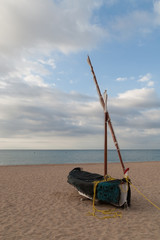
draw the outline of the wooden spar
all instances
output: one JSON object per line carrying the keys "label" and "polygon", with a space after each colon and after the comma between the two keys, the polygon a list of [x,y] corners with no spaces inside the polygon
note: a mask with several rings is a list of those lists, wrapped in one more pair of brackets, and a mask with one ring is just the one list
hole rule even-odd
{"label": "wooden spar", "polygon": [[120,162],[121,162],[121,165],[124,173],[125,173],[125,169],[126,170],[124,165],[120,151],[120,150],[117,139],[116,138],[113,128],[110,117],[109,116],[109,112],[108,115],[107,119],[108,123],[112,136],[115,146],[116,147]]}
{"label": "wooden spar", "polygon": [[107,168],[108,170],[107,165],[107,91],[105,91],[104,94],[104,176],[107,176]]}
{"label": "wooden spar", "polygon": [[105,103],[101,93],[96,77],[95,73],[94,72],[93,67],[90,60],[89,55],[87,59],[89,66],[90,64],[91,70],[93,77],[96,87],[99,97],[100,101],[101,104],[103,109],[104,109],[104,176],[108,175],[107,174],[107,112],[105,111],[106,107],[105,105],[107,98],[107,94],[105,94]]}
{"label": "wooden spar", "polygon": [[93,77],[96,87],[97,91],[99,96],[100,102],[103,108],[104,112],[105,131],[104,142],[104,171],[104,175],[107,175],[107,121],[111,132],[114,143],[117,150],[118,154],[121,164],[124,174],[125,172],[125,168],[121,155],[118,143],[115,135],[111,121],[109,114],[107,110],[107,104],[106,106],[107,99],[107,95],[106,93],[105,102],[100,91],[100,89],[94,72],[93,67],[90,60],[89,55],[87,59],[89,66],[90,64],[92,75],[93,73]]}
{"label": "wooden spar", "polygon": [[98,84],[95,73],[94,72],[93,67],[90,60],[89,55],[87,59],[89,66],[90,64],[91,70],[93,77],[96,87],[97,91],[99,96],[100,102],[104,110],[105,106],[104,99],[103,98]]}
{"label": "wooden spar", "polygon": [[105,111],[104,118],[104,129],[105,133],[104,134],[104,176],[107,176],[107,169],[108,171],[107,162],[107,114]]}

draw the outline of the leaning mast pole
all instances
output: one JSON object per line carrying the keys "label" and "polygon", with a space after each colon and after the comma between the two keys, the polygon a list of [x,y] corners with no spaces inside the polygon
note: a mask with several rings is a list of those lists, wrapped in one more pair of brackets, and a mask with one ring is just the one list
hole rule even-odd
{"label": "leaning mast pole", "polygon": [[89,66],[90,64],[91,70],[96,87],[97,91],[99,96],[100,102],[103,108],[105,117],[104,116],[105,128],[104,145],[104,175],[107,175],[107,121],[111,132],[114,143],[118,153],[119,159],[120,160],[123,171],[125,173],[126,170],[123,162],[119,147],[118,142],[115,135],[111,121],[109,114],[107,110],[107,95],[105,91],[104,98],[103,100],[103,98],[97,81],[96,76],[94,72],[93,67],[90,60],[89,55],[87,59]]}
{"label": "leaning mast pole", "polygon": [[97,91],[99,96],[100,102],[104,111],[104,176],[108,175],[107,174],[107,115],[108,117],[107,112],[107,95],[106,90],[104,94],[105,102],[104,100],[101,93],[96,77],[95,73],[94,72],[93,67],[90,60],[89,55],[87,59],[89,66],[90,64],[91,70],[93,77],[96,87]]}

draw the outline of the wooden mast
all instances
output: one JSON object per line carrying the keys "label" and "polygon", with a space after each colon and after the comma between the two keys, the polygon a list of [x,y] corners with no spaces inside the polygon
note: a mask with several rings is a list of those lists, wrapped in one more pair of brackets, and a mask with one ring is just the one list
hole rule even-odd
{"label": "wooden mast", "polygon": [[104,176],[107,176],[107,169],[108,171],[107,164],[107,120],[108,116],[107,111],[107,91],[105,91],[104,94],[104,105],[105,103],[104,108]]}
{"label": "wooden mast", "polygon": [[91,63],[89,56],[88,56],[87,60],[89,65],[90,65],[92,74],[93,74],[93,78],[96,86],[97,91],[99,96],[100,102],[103,108],[104,112],[104,132],[105,130],[104,139],[104,175],[107,175],[107,121],[111,132],[114,143],[117,150],[118,154],[121,164],[124,174],[126,170],[122,159],[119,147],[118,142],[115,135],[111,121],[107,108],[107,95],[105,90],[104,99],[103,98],[95,75],[92,64]]}
{"label": "wooden mast", "polygon": [[105,104],[106,106],[107,98],[107,94],[103,94],[105,95],[105,103],[101,93],[96,77],[95,73],[94,72],[93,67],[90,60],[89,55],[87,59],[89,66],[90,64],[92,75],[93,73],[93,77],[96,87],[97,91],[99,96],[100,102],[104,111],[104,133],[105,131],[104,138],[104,176],[108,175],[107,174],[107,111],[105,111],[106,107]]}

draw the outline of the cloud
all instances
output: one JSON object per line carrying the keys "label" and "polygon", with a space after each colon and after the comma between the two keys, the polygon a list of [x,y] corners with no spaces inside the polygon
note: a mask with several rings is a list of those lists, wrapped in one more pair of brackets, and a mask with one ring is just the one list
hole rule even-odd
{"label": "cloud", "polygon": [[137,81],[142,82],[147,82],[151,80],[152,76],[150,73],[145,74],[147,75],[141,76],[140,75],[140,79]]}
{"label": "cloud", "polygon": [[[158,26],[160,13],[158,0],[154,4],[154,9],[152,12],[136,10],[122,16],[114,17],[112,21],[108,21],[106,28],[101,27],[96,17],[96,11],[105,5],[105,1],[87,0],[78,1],[72,0],[53,1],[51,0],[20,0],[22,1],[2,0],[0,6],[0,14],[1,18],[0,25],[0,107],[1,115],[0,117],[1,147],[40,148],[79,148],[93,147],[103,148],[103,112],[98,100],[90,96],[73,91],[68,93],[64,90],[59,90],[56,88],[57,80],[56,70],[58,65],[57,61],[60,57],[59,53],[66,54],[94,48],[104,38],[110,39],[117,38],[121,35],[123,39],[140,34],[145,35],[151,32],[155,26]],[[121,93],[115,98],[109,100],[109,111],[119,139],[121,139],[122,147],[128,146],[130,138],[136,143],[136,137],[144,139],[147,135],[156,136],[159,132],[159,113],[160,101],[156,94],[151,73],[147,74],[139,78],[139,82],[146,87],[131,90]],[[117,3],[117,0],[110,0],[106,2],[110,7]],[[127,77],[118,77],[116,81],[126,81]],[[76,79],[72,78],[70,81],[71,85]],[[64,70],[60,69],[64,79]]]}
{"label": "cloud", "polygon": [[150,81],[152,80],[152,75],[149,73],[145,74],[147,75],[142,76],[141,75],[138,81],[138,82],[147,83],[148,88],[149,87],[153,87],[154,85],[154,81]]}
{"label": "cloud", "polygon": [[[99,102],[98,98],[94,99],[93,97],[75,92],[68,93],[46,86],[41,85],[39,86],[31,85],[26,82],[18,82],[11,83],[6,87],[0,89],[0,109],[1,113],[0,122],[1,141],[11,147],[15,146],[12,142],[14,138],[20,148],[24,147],[33,148],[62,148],[83,148],[97,146],[97,148],[103,148],[103,112]],[[136,144],[136,138],[143,139],[149,136],[158,136],[160,127],[159,119],[160,117],[160,100],[156,94],[154,89],[148,88],[129,90],[120,94],[115,98],[109,99],[108,107],[117,138],[123,148]],[[113,146],[110,134],[109,136],[109,147]],[[131,139],[132,137],[132,144],[128,144]]]}
{"label": "cloud", "polygon": [[1,94],[0,99],[1,103],[0,108],[1,113],[0,124],[1,137],[5,138],[16,137],[28,137],[49,136],[53,135],[60,136],[66,136],[85,135],[90,134],[97,133],[102,130],[101,122],[99,116],[96,114],[100,112],[99,111],[97,105],[92,98],[86,95],[81,95],[77,93],[67,93],[56,90],[56,89],[41,85],[31,85],[26,82],[15,82],[10,84],[7,88],[0,89]]}
{"label": "cloud", "polygon": [[83,1],[65,0],[61,1],[43,0],[37,0],[33,1],[29,0],[16,1],[6,0],[2,0],[0,6],[0,14],[1,18],[0,25],[0,88],[4,88],[11,82],[25,82],[31,86],[46,87],[50,85],[56,87],[56,81],[58,78],[53,74],[56,68],[56,61],[54,57],[59,53],[66,54],[71,52],[75,52],[95,47],[98,42],[106,36],[105,31],[95,22],[91,21],[93,11],[101,6],[102,1],[91,0]]}
{"label": "cloud", "polygon": [[97,8],[101,5],[101,0],[98,5],[96,0],[81,1],[65,0],[61,1],[43,0],[37,0],[33,1],[29,0],[16,1],[6,0],[2,0],[0,8],[1,21],[0,24],[0,49],[2,53],[14,53],[29,48],[31,49],[38,48],[42,51],[59,50],[65,53],[71,51],[75,51],[94,47],[101,37],[104,37],[105,33],[98,25],[90,22],[90,19],[92,15],[92,9]]}
{"label": "cloud", "polygon": [[53,70],[56,68],[55,61],[52,59],[45,60],[43,59],[38,59],[38,62],[42,63],[41,64],[50,66]]}
{"label": "cloud", "polygon": [[155,25],[159,26],[160,24],[160,1],[155,1],[153,5],[154,9],[155,16],[154,23],[155,21]]}
{"label": "cloud", "polygon": [[115,80],[121,82],[128,80],[127,79],[126,77],[125,77],[119,77]]}
{"label": "cloud", "polygon": [[138,35],[145,35],[153,31],[158,21],[160,13],[159,9],[160,1],[155,1],[153,5],[153,10],[135,10],[113,17],[112,21],[109,19],[105,28],[100,24],[101,19],[96,15],[94,18],[95,10],[100,10],[105,4],[108,8],[113,5],[119,4],[119,1],[115,0],[104,1],[88,0],[74,1],[76,0],[61,0],[63,1],[43,0],[24,0],[20,1],[2,0],[0,8],[1,21],[0,22],[0,50],[1,54],[12,54],[16,55],[22,52],[29,52],[35,50],[43,52],[43,54],[50,54],[51,51],[60,51],[64,53],[74,52],[86,49],[88,50],[97,46],[97,44],[105,38],[111,40],[120,36],[125,39],[128,37]]}
{"label": "cloud", "polygon": [[154,136],[159,134],[160,126],[160,120],[159,122],[160,116],[160,109],[148,109],[144,111],[140,111],[139,114],[138,114],[132,118],[128,119],[128,123],[134,127],[140,128],[144,130],[145,133],[149,132],[151,133],[153,129],[157,129],[157,132],[153,131]]}
{"label": "cloud", "polygon": [[153,27],[153,19],[152,21],[153,15],[152,13],[142,10],[135,10],[123,16],[114,17],[116,18],[110,24],[111,34],[113,38],[118,38],[116,37],[123,39],[127,39],[134,36],[138,34],[139,35],[144,36],[151,32]]}
{"label": "cloud", "polygon": [[160,107],[160,103],[157,95],[154,88],[140,88],[142,89],[137,89],[129,90],[123,93],[118,94],[118,97],[113,99],[112,101],[111,108],[117,108],[115,109],[119,112],[118,108],[120,108],[120,110],[132,112],[134,109],[143,109],[155,107]]}
{"label": "cloud", "polygon": [[[8,147],[12,145],[13,138],[21,149],[25,144],[31,148],[30,140],[35,147],[38,142],[44,143],[44,148],[51,146],[50,142],[51,138],[55,144],[54,148],[58,147],[57,143],[65,139],[64,144],[68,144],[67,139],[72,139],[72,145],[76,141],[74,136],[91,136],[94,132],[97,136],[102,129],[99,116],[92,113],[96,110],[96,105],[89,96],[81,95],[75,92],[67,93],[62,90],[55,89],[57,77],[55,73],[56,67],[56,61],[53,56],[59,57],[58,53],[66,54],[83,50],[94,48],[98,42],[106,36],[106,32],[98,25],[93,17],[93,11],[101,7],[102,1],[91,0],[83,1],[65,0],[61,1],[43,0],[24,0],[20,1],[2,0],[0,6],[0,14],[1,18],[0,25],[0,104],[1,115],[0,120],[1,141],[6,143]],[[89,113],[91,115],[89,122]]]}
{"label": "cloud", "polygon": [[[1,86],[5,86],[6,88],[9,84],[13,84],[14,82],[19,83],[27,82],[30,85],[40,86],[44,86],[46,87],[49,85],[45,83],[45,78],[51,74],[51,71],[48,69],[46,67],[43,61],[44,60],[38,61],[32,59],[30,60],[28,59],[23,57],[22,59],[14,58],[14,59],[11,63],[10,67],[7,69],[3,68],[3,66],[0,66],[4,69],[3,70],[0,77]],[[10,63],[10,62],[12,58],[10,58],[8,62]],[[13,85],[13,88],[15,88],[15,85]],[[54,67],[55,69],[55,64]]]}
{"label": "cloud", "polygon": [[[135,8],[139,5],[136,3],[132,10],[126,12],[122,10],[122,13],[117,16],[117,14],[107,25],[108,30],[111,39],[122,40],[127,40],[134,37],[138,38],[139,44],[138,42],[139,46],[143,45],[141,42],[141,37],[145,38],[145,37],[154,32],[157,27],[159,27],[160,23],[160,1],[158,0],[153,2],[153,6],[152,4],[149,9],[145,8],[141,9],[141,7],[137,8]],[[131,2],[130,0],[130,7],[133,3],[132,0]],[[128,0],[127,3],[128,5]],[[144,4],[145,6],[145,1]]]}
{"label": "cloud", "polygon": [[[160,115],[160,100],[156,93],[154,88],[143,88],[141,89],[136,89],[130,90],[120,94],[115,98],[110,99],[108,106],[115,130],[117,135],[121,142],[121,146],[125,148],[125,146],[133,148],[147,148],[145,147],[152,148],[158,148],[157,140],[159,136],[160,130],[160,121],[159,123]],[[148,139],[149,135],[152,142]]]}
{"label": "cloud", "polygon": [[149,81],[147,84],[148,87],[153,87],[154,85],[154,81]]}

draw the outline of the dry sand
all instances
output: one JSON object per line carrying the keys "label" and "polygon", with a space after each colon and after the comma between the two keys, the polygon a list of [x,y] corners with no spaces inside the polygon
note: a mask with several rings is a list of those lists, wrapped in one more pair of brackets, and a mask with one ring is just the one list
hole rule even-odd
{"label": "dry sand", "polygon": [[[64,239],[73,240],[124,240],[160,240],[160,211],[153,206],[148,202],[131,187],[132,191],[131,206],[128,210],[122,210],[122,218],[116,218],[101,220],[87,215],[88,211],[92,211],[92,201],[88,200],[82,201],[81,197],[75,189],[67,183],[67,176],[70,170],[78,166],[83,167],[84,170],[103,174],[103,164],[70,164],[66,165],[17,166],[0,167],[0,240],[44,240],[48,239],[55,240],[60,240]],[[153,202],[160,207],[160,162],[146,162],[144,163],[129,163],[125,165],[130,168],[130,177],[134,185]],[[121,178],[123,176],[120,164],[109,164],[108,169],[109,174],[113,177]],[[106,209],[115,208],[105,204],[99,205],[98,203],[97,208]]]}

